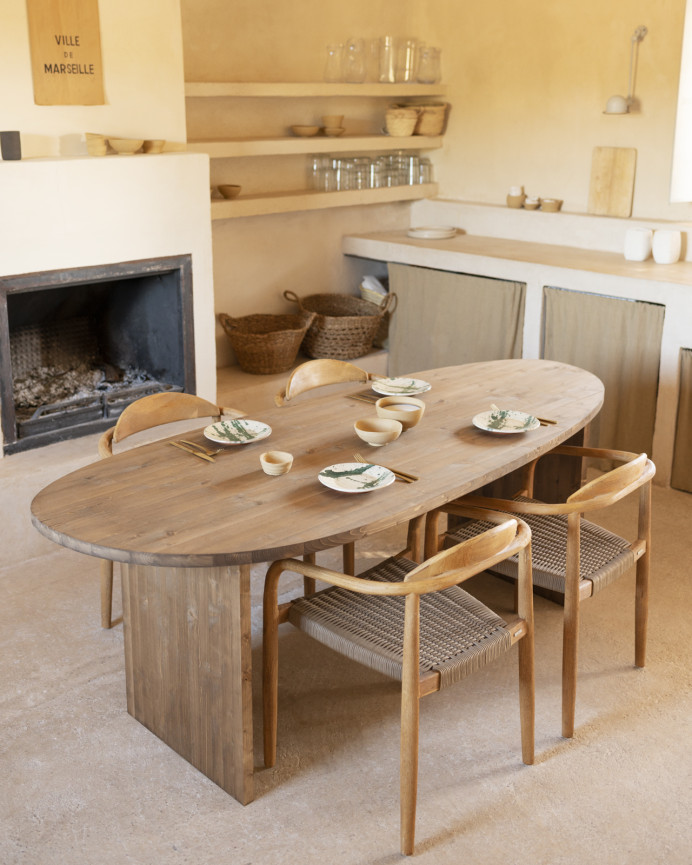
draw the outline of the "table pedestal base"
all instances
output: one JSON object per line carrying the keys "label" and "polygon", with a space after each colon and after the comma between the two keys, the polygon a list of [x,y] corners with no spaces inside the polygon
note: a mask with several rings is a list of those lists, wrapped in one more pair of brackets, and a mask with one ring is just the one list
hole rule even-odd
{"label": "table pedestal base", "polygon": [[123,612],[128,713],[241,803],[246,804],[253,799],[252,679],[251,650],[250,565],[202,568],[168,568],[122,564]]}

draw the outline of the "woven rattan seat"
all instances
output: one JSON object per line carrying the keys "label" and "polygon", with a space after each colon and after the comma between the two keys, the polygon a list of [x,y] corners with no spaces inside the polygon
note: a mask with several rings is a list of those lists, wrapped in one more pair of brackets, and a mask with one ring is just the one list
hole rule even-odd
{"label": "woven rattan seat", "polygon": [[[526,490],[511,501],[472,495],[459,500],[459,504],[491,508],[521,516],[531,528],[534,588],[547,590],[547,596],[564,602],[562,708],[562,735],[569,738],[573,735],[575,719],[579,606],[582,601],[598,592],[636,565],[635,644],[635,665],[642,668],[645,664],[648,603],[649,558],[651,525],[651,482],[656,469],[646,455],[603,449],[561,446],[550,453],[587,460],[610,460],[621,465],[587,483],[562,503],[548,504],[533,498],[531,486],[537,460],[528,467]],[[636,492],[640,496],[636,540],[630,541],[606,530],[585,518],[584,514],[605,508]],[[451,527],[446,542],[456,544],[488,528],[483,522],[465,522]],[[454,514],[453,504],[430,514],[426,531],[426,555],[430,552],[432,540],[437,538],[436,517],[442,510]],[[517,580],[517,563],[509,558],[492,568],[492,572]]]}
{"label": "woven rattan seat", "polygon": [[[265,580],[263,665],[264,743],[265,764],[272,767],[276,760],[278,677],[278,623],[288,621],[325,645],[402,683],[401,780],[401,850],[410,855],[414,847],[420,697],[457,682],[505,653],[519,640],[519,667],[522,756],[525,763],[533,763],[534,739],[533,613],[530,553],[530,531],[524,521],[483,510],[462,509],[465,515],[486,520],[490,529],[478,536],[438,553],[420,565],[401,555],[389,558],[357,577],[322,568],[309,562],[286,558],[271,564]],[[458,586],[463,581],[515,554],[519,563],[518,618],[509,623]],[[303,574],[305,578],[330,583],[328,588],[278,607],[278,581],[285,569]]]}

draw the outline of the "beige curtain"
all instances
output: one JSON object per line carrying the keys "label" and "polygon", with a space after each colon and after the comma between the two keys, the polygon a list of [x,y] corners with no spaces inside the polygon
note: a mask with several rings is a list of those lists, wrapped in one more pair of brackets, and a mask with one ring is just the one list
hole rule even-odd
{"label": "beige curtain", "polygon": [[692,492],[692,349],[681,349],[680,356],[680,384],[676,430],[671,481],[671,486],[684,491]]}
{"label": "beige curtain", "polygon": [[398,306],[390,322],[389,363],[390,374],[397,375],[413,371],[469,362],[522,357],[525,286],[521,283],[405,265],[389,263],[389,290],[398,296]]}
{"label": "beige curtain", "polygon": [[575,365],[593,372],[605,385],[604,407],[592,423],[589,440],[592,445],[651,453],[656,408],[661,340],[665,307],[658,304],[607,297],[574,291],[544,287],[544,336],[543,357]]}

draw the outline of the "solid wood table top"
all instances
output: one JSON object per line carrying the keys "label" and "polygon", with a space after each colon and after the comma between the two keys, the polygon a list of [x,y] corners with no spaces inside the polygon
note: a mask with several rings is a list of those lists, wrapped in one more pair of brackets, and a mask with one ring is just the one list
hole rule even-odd
{"label": "solid wood table top", "polygon": [[[127,563],[179,567],[223,565],[267,561],[324,549],[359,539],[413,518],[502,476],[562,442],[584,427],[600,411],[604,390],[601,380],[587,371],[553,361],[519,359],[478,363],[411,373],[433,384],[431,390],[419,396],[427,405],[420,423],[383,448],[372,448],[358,438],[352,426],[356,419],[375,415],[375,407],[346,397],[364,388],[356,382],[308,392],[280,409],[271,404],[252,417],[272,426],[271,437],[251,444],[228,447],[210,464],[166,444],[174,436],[99,460],[52,483],[37,495],[32,504],[32,521],[40,532],[57,543],[80,552]],[[360,494],[337,493],[319,483],[317,473],[331,464],[351,461],[356,450],[370,460],[417,474],[421,480],[411,484],[396,482],[384,488]],[[475,428],[472,416],[490,409],[491,403],[559,421],[554,425],[519,434],[496,434]],[[289,474],[268,477],[260,468],[259,454],[270,449],[289,451],[295,458]],[[183,436],[207,445],[201,429]]]}

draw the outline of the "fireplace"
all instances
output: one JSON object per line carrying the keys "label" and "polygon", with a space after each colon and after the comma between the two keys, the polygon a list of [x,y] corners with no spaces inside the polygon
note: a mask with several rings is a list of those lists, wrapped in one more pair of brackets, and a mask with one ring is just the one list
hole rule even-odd
{"label": "fireplace", "polygon": [[187,255],[62,270],[55,270],[0,278],[0,409],[5,455],[102,430],[112,425],[127,405],[146,394],[167,390],[195,391],[195,373],[191,257]]}

